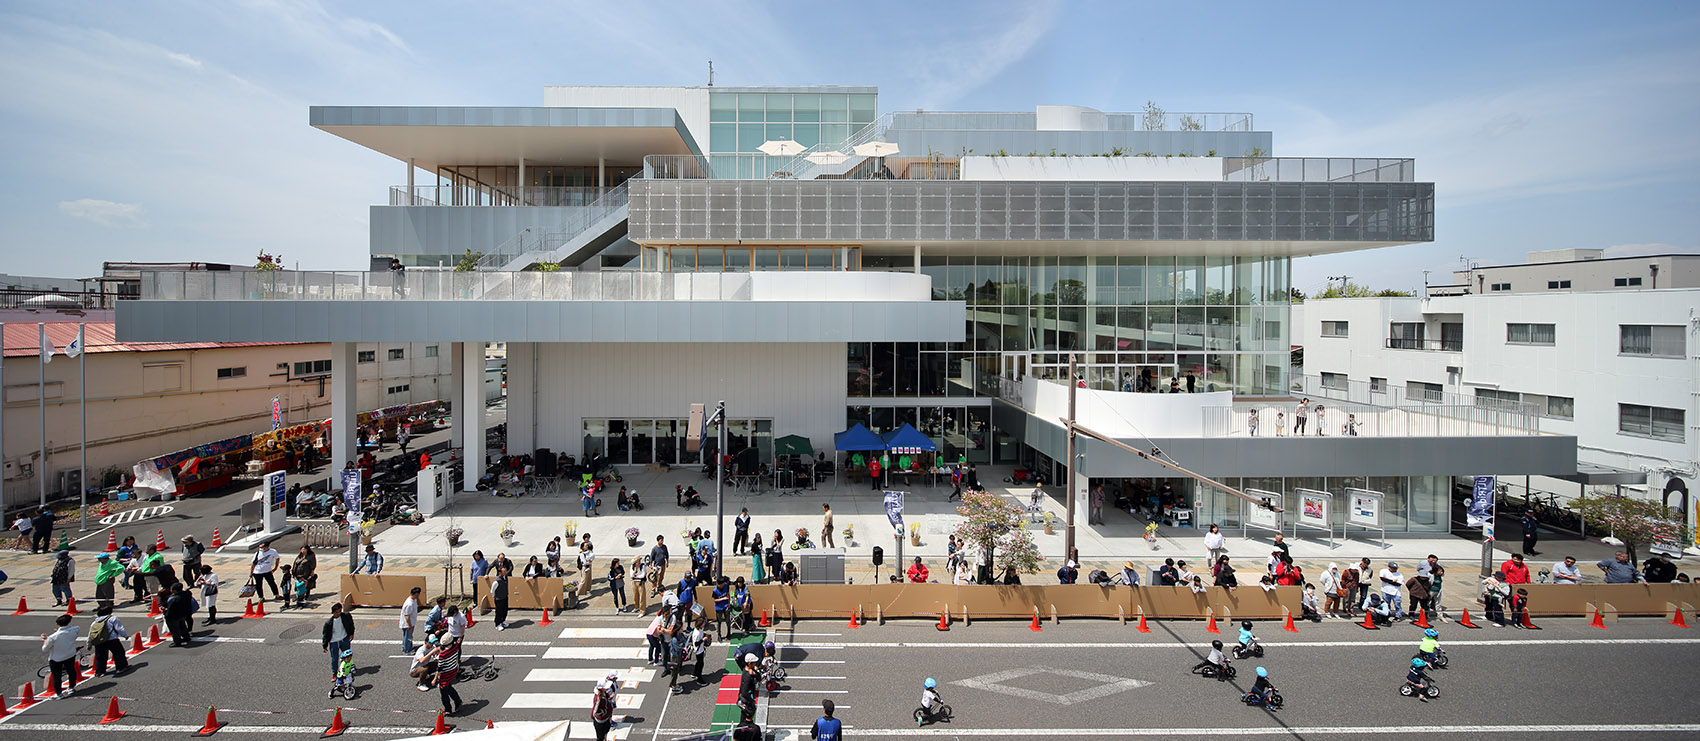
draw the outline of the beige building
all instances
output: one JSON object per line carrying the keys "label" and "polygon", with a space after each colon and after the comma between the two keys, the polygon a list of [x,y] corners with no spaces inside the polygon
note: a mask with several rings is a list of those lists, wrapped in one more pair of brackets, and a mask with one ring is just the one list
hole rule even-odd
{"label": "beige building", "polygon": [[[111,311],[68,312],[0,310],[0,322],[4,322],[4,417],[3,422],[4,502],[7,510],[39,501],[41,475],[46,472],[48,497],[73,493],[79,464],[79,361],[61,354],[77,331],[77,322],[86,322],[87,431],[88,481],[98,484],[103,470],[114,467],[127,473],[136,462],[226,438],[270,430],[273,399],[277,397],[285,426],[330,416],[330,345],[326,343],[126,343],[115,341]],[[451,352],[447,343],[359,343],[356,353],[358,376],[357,409],[367,410],[450,397]],[[37,323],[44,323],[58,354],[45,367],[40,361]],[[45,388],[47,461],[40,463],[41,389]]]}

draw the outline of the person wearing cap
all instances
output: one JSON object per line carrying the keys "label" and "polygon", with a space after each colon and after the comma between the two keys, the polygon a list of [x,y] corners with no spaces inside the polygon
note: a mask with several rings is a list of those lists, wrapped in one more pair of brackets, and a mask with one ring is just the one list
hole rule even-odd
{"label": "person wearing cap", "polygon": [[1320,579],[1321,583],[1321,590],[1324,596],[1324,613],[1331,617],[1338,617],[1344,591],[1341,574],[1337,563],[1330,563]]}
{"label": "person wearing cap", "polygon": [[192,535],[186,535],[181,538],[182,546],[182,568],[180,573],[184,575],[185,580],[191,580],[200,573],[205,546],[197,541]]}
{"label": "person wearing cap", "polygon": [[415,690],[422,692],[429,691],[434,681],[434,673],[438,638],[437,634],[428,634],[425,640],[417,649],[411,659],[409,674],[411,678],[416,679]]}
{"label": "person wearing cap", "polygon": [[96,554],[97,564],[97,570],[95,576],[95,597],[97,604],[114,604],[115,599],[116,579],[124,573],[126,567],[106,551]]}
{"label": "person wearing cap", "polygon": [[1401,621],[1404,617],[1404,612],[1402,608],[1401,587],[1404,578],[1398,571],[1399,565],[1395,562],[1388,562],[1386,568],[1378,573],[1383,601],[1388,604],[1394,621]]}
{"label": "person wearing cap", "polygon": [[908,580],[912,583],[926,583],[931,573],[922,562],[921,556],[915,557],[912,565],[907,571]]}
{"label": "person wearing cap", "polygon": [[606,741],[614,720],[614,713],[617,706],[619,677],[617,672],[611,671],[595,685],[591,713],[591,718],[595,731],[595,738],[599,741]]}
{"label": "person wearing cap", "polygon": [[1058,569],[1057,574],[1059,580],[1059,584],[1076,584],[1078,577],[1078,568],[1076,562],[1072,560],[1067,560],[1063,566]]}
{"label": "person wearing cap", "polygon": [[841,721],[834,717],[835,705],[831,699],[822,700],[823,717],[816,720],[811,730],[811,738],[815,741],[840,741],[842,737],[842,730]]}

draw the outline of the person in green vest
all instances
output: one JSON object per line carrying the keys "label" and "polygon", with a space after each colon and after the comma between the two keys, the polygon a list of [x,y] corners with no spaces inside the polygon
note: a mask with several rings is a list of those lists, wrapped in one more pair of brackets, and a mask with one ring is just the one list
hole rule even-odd
{"label": "person in green vest", "polygon": [[[164,585],[161,576],[161,569],[164,565],[164,555],[159,552],[155,546],[151,545],[147,547],[147,554],[143,559],[138,571],[138,584],[145,585],[148,577],[153,578],[156,592]],[[146,586],[141,586],[138,593],[143,597],[147,595]],[[141,600],[140,596],[137,601]]]}
{"label": "person in green vest", "polygon": [[95,595],[97,606],[113,604],[115,598],[116,578],[123,574],[125,566],[117,560],[111,557],[112,553],[102,552],[97,555],[97,571],[95,577],[96,590]]}

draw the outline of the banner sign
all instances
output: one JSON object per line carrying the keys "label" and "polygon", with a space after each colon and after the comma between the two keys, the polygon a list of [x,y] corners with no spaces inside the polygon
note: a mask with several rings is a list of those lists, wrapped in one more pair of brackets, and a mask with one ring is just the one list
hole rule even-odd
{"label": "banner sign", "polygon": [[1471,527],[1479,527],[1484,525],[1494,516],[1496,480],[1496,476],[1475,476],[1472,494],[1466,517],[1467,525]]}
{"label": "banner sign", "polygon": [[1362,527],[1381,528],[1381,515],[1382,495],[1362,490],[1349,490],[1350,506],[1348,512],[1348,523]]}
{"label": "banner sign", "polygon": [[284,508],[286,504],[285,471],[276,471],[265,475],[265,488],[268,493],[269,508],[275,510]]}
{"label": "banner sign", "polygon": [[1297,492],[1299,496],[1299,515],[1298,524],[1325,529],[1331,529],[1331,502],[1332,496],[1324,492],[1301,489]]}
{"label": "banner sign", "polygon": [[271,403],[271,427],[274,431],[280,428],[282,424],[281,396],[274,396]]}
{"label": "banner sign", "polygon": [[888,519],[894,528],[901,530],[903,523],[902,513],[904,492],[898,491],[885,491],[884,496],[884,502]]}
{"label": "banner sign", "polygon": [[151,463],[157,471],[172,469],[193,458],[210,459],[251,448],[252,435],[242,435],[235,437],[199,446],[152,459]]}
{"label": "banner sign", "polygon": [[341,483],[345,508],[348,512],[348,519],[351,526],[361,520],[362,502],[362,473],[359,468],[341,471]]}
{"label": "banner sign", "polygon": [[1279,531],[1281,527],[1281,513],[1248,503],[1245,506],[1244,516],[1248,525]]}

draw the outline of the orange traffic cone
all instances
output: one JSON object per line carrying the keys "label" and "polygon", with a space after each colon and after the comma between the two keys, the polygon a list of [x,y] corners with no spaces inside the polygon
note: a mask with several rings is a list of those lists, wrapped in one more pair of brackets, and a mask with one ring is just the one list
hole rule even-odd
{"label": "orange traffic cone", "polygon": [[1418,619],[1412,623],[1413,626],[1427,629],[1433,626],[1427,621],[1426,610],[1418,609]]}
{"label": "orange traffic cone", "polygon": [[118,721],[127,714],[119,708],[117,696],[110,698],[108,709],[104,717],[98,721],[101,724],[109,724]]}
{"label": "orange traffic cone", "polygon": [[81,682],[85,679],[84,674],[84,668],[80,660],[74,658],[73,662],[71,676],[71,684],[74,685]]}
{"label": "orange traffic cone", "polygon": [[1285,609],[1285,621],[1283,627],[1283,631],[1297,633],[1298,632],[1292,615],[1289,609]]}
{"label": "orange traffic cone", "polygon": [[764,610],[760,619],[759,627],[769,627],[773,624],[770,622],[768,610]]}
{"label": "orange traffic cone", "polygon": [[3,719],[11,714],[7,711],[7,704],[5,698],[4,693],[0,691],[0,719]]}
{"label": "orange traffic cone", "polygon": [[1673,612],[1674,618],[1667,624],[1678,627],[1687,628],[1690,627],[1686,620],[1684,612],[1679,605]]}
{"label": "orange traffic cone", "polygon": [[848,628],[853,629],[858,629],[862,626],[859,621],[857,613],[853,612],[852,611],[848,625]]}
{"label": "orange traffic cone", "polygon": [[445,735],[450,733],[456,727],[445,722],[445,716],[444,712],[440,710],[436,720],[435,726],[429,735]]}
{"label": "orange traffic cone", "polygon": [[548,626],[552,624],[552,621],[550,617],[550,612],[548,608],[543,608],[542,619],[538,622],[540,626]]}
{"label": "orange traffic cone", "polygon": [[158,625],[157,623],[150,626],[147,641],[147,645],[151,647],[162,642]]}
{"label": "orange traffic cone", "polygon": [[68,602],[65,614],[74,616],[80,614],[81,611],[77,610],[74,596],[68,598]]}
{"label": "orange traffic cone", "polygon": [[336,711],[331,723],[329,727],[322,733],[321,738],[339,736],[345,732],[350,726],[343,721],[340,706]]}
{"label": "orange traffic cone", "polygon": [[17,609],[11,615],[21,615],[29,612],[26,599],[20,596]]}
{"label": "orange traffic cone", "polygon": [[26,682],[21,686],[19,691],[20,697],[19,703],[13,707],[13,711],[25,709],[32,706],[38,702],[37,697],[31,682]]}
{"label": "orange traffic cone", "polygon": [[133,656],[142,652],[146,647],[143,641],[143,636],[139,633],[132,634],[133,640],[129,655]]}
{"label": "orange traffic cone", "polygon": [[255,604],[254,609],[254,614],[246,617],[261,618],[266,617],[267,615],[264,604],[265,604],[263,599]]}
{"label": "orange traffic cone", "polygon": [[493,719],[487,719],[487,724],[485,728],[488,729],[493,729],[495,728],[494,724]]}
{"label": "orange traffic cone", "polygon": [[108,541],[104,550],[107,552],[115,552],[118,548],[116,534],[115,530],[110,532]]}
{"label": "orange traffic cone", "polygon": [[158,530],[157,533],[155,546],[157,550],[161,551],[168,550],[169,547],[164,538],[163,534],[163,530]]}
{"label": "orange traffic cone", "polygon": [[216,732],[227,724],[227,722],[222,722],[217,718],[215,709],[211,705],[202,728],[196,732],[195,736],[209,736]]}
{"label": "orange traffic cone", "polygon": [[1040,625],[1038,612],[1035,610],[1029,629],[1034,632],[1041,632],[1042,630]]}
{"label": "orange traffic cone", "polygon": [[1467,609],[1465,609],[1457,623],[1462,627],[1473,629],[1479,629],[1481,626],[1473,622]]}
{"label": "orange traffic cone", "polygon": [[1147,618],[1141,605],[1139,608],[1139,618],[1136,630],[1142,633],[1150,633],[1151,629],[1147,624]]}
{"label": "orange traffic cone", "polygon": [[1531,622],[1529,611],[1525,609],[1522,614],[1521,626],[1526,629],[1536,630],[1541,629]]}
{"label": "orange traffic cone", "polygon": [[941,612],[940,619],[937,625],[935,626],[938,631],[949,631],[949,625],[947,612]]}
{"label": "orange traffic cone", "polygon": [[475,617],[475,610],[470,607],[463,612],[467,620],[466,627],[468,628],[472,627],[476,624]]}
{"label": "orange traffic cone", "polygon": [[1364,619],[1360,626],[1366,629],[1373,630],[1379,630],[1378,626],[1374,623],[1373,612],[1366,609],[1364,613]]}
{"label": "orange traffic cone", "polygon": [[1600,609],[1596,608],[1589,625],[1601,629],[1608,629],[1608,626],[1604,622]]}
{"label": "orange traffic cone", "polygon": [[219,548],[224,545],[221,539],[219,528],[214,527],[210,547],[215,548]]}
{"label": "orange traffic cone", "polygon": [[1221,632],[1217,625],[1217,621],[1212,609],[1207,609],[1208,621],[1206,631],[1213,634],[1220,634]]}
{"label": "orange traffic cone", "polygon": [[152,598],[150,607],[146,617],[155,618],[163,616],[163,612],[159,603],[159,599],[157,595]]}
{"label": "orange traffic cone", "polygon": [[248,618],[256,617],[253,600],[251,598],[246,601],[244,612],[241,617]]}

